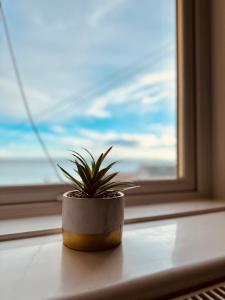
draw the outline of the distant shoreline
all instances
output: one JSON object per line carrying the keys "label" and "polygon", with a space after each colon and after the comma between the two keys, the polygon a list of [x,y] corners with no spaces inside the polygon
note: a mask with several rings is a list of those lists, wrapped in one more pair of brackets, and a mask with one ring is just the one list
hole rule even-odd
{"label": "distant shoreline", "polygon": [[[121,159],[120,161],[119,159],[118,165],[123,164],[131,163],[140,164],[144,164],[154,166],[163,166],[161,165],[168,166],[176,166],[176,162],[175,161],[165,160],[158,160],[138,159]],[[6,158],[0,157],[0,163],[11,163],[9,162],[22,163],[20,162],[27,163],[45,162],[48,160],[45,158]],[[67,162],[68,160],[68,158],[54,158],[52,159],[56,162]],[[110,162],[111,160],[109,159],[108,161]]]}

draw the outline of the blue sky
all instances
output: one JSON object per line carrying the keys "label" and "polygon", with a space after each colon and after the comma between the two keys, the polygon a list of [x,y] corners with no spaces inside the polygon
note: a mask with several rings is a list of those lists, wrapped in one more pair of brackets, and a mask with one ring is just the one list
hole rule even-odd
{"label": "blue sky", "polygon": [[[176,90],[175,43],[175,0],[70,0],[66,1],[56,0],[45,1],[23,0],[2,0],[7,19],[20,71],[29,103],[39,129],[53,157],[63,157],[67,155],[66,150],[72,148],[79,149],[82,145],[95,152],[101,151],[111,144],[116,146],[113,153],[115,157],[123,158],[176,161]],[[2,25],[0,21],[0,136],[0,158],[43,157],[42,152],[31,130],[21,101],[7,48]]]}

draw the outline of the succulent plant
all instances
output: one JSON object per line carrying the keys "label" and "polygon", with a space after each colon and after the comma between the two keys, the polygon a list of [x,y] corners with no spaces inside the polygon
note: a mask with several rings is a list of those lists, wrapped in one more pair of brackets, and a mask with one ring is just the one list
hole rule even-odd
{"label": "succulent plant", "polygon": [[115,165],[117,161],[110,163],[106,167],[102,167],[102,163],[103,163],[106,157],[111,150],[112,146],[104,153],[100,153],[102,154],[95,160],[93,155],[87,149],[83,148],[87,153],[90,157],[91,161],[89,163],[82,155],[75,151],[71,151],[73,158],[70,162],[75,165],[74,171],[78,174],[80,179],[77,179],[65,170],[65,169],[58,165],[61,170],[70,181],[71,185],[72,184],[82,197],[92,198],[96,198],[107,197],[107,195],[120,191],[122,191],[136,187],[132,182],[113,181],[112,179],[116,176],[119,172],[108,173],[114,164]]}

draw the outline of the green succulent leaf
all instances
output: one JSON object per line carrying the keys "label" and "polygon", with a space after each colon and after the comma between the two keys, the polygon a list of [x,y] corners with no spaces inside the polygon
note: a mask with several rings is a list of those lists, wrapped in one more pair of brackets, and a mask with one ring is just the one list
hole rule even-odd
{"label": "green succulent leaf", "polygon": [[103,194],[107,191],[111,190],[116,191],[122,190],[127,187],[130,186],[134,186],[134,184],[133,183],[121,182],[112,182],[107,184],[106,184],[98,189],[98,190],[97,194],[99,195]]}
{"label": "green succulent leaf", "polygon": [[91,185],[91,178],[89,178],[89,176],[88,172],[86,172],[84,167],[77,162],[75,162],[76,168],[77,166],[77,171],[79,175],[82,180],[84,185],[89,186]]}
{"label": "green succulent leaf", "polygon": [[103,161],[105,158],[111,150],[113,147],[114,146],[112,146],[107,149],[107,150],[103,155]]}
{"label": "green succulent leaf", "polygon": [[92,198],[96,197],[100,197],[107,192],[116,191],[121,191],[137,187],[131,182],[112,181],[118,174],[118,172],[109,173],[110,169],[117,163],[117,161],[113,162],[102,168],[102,165],[107,156],[112,149],[112,146],[111,146],[95,160],[94,156],[92,155],[90,151],[85,148],[82,149],[90,156],[91,160],[89,163],[81,154],[76,151],[71,150],[72,155],[73,159],[69,160],[75,167],[74,172],[78,174],[80,178],[80,181],[74,177],[63,168],[58,165],[58,166],[64,174],[70,181],[73,186],[87,197]]}
{"label": "green succulent leaf", "polygon": [[106,173],[110,170],[112,166],[116,164],[118,162],[114,162],[112,163],[106,167],[100,170],[96,176],[95,181],[96,179],[96,181],[101,179],[102,177],[106,175]]}
{"label": "green succulent leaf", "polygon": [[72,151],[73,154],[72,155],[76,158],[74,159],[78,159],[78,162],[79,160],[81,164],[86,168],[88,172],[90,177],[92,177],[92,173],[91,169],[88,164],[83,157],[84,156],[82,156],[78,153],[74,151]]}
{"label": "green succulent leaf", "polygon": [[117,175],[118,175],[119,172],[115,172],[101,179],[100,182],[101,183],[100,186],[103,186],[110,181]]}
{"label": "green succulent leaf", "polygon": [[89,150],[83,147],[82,148],[83,150],[89,154],[92,160],[91,164],[92,166],[92,171],[93,173],[93,169],[95,165],[95,160],[93,156]]}
{"label": "green succulent leaf", "polygon": [[70,181],[72,181],[72,182],[78,190],[82,191],[83,189],[83,184],[77,180],[71,175],[63,168],[59,165],[58,166]]}

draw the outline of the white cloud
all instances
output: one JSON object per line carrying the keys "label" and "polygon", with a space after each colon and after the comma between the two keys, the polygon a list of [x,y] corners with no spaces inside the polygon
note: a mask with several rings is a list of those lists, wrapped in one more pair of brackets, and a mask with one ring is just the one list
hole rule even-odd
{"label": "white cloud", "polygon": [[[21,131],[13,129],[0,129],[0,133],[1,137],[0,144],[0,158],[40,158],[44,157],[43,152],[34,134],[31,130],[29,131]],[[68,150],[73,149],[81,149],[81,147],[89,148],[94,146],[93,141],[85,137],[80,136],[72,132],[68,133],[66,129],[61,126],[56,125],[51,127],[51,131],[47,132],[41,130],[39,131],[52,157],[57,158],[64,157],[68,155]]]}
{"label": "white cloud", "polygon": [[[109,106],[122,104],[132,102],[138,102],[138,109],[141,109],[140,103],[144,105],[144,106],[148,105],[150,109],[154,109],[154,105],[155,105],[162,100],[167,99],[167,101],[174,102],[173,99],[175,96],[175,87],[174,82],[175,74],[174,70],[167,70],[162,72],[154,73],[149,73],[142,75],[121,87],[111,90],[100,97],[93,100],[89,108],[85,113],[88,115],[101,118],[110,117],[111,113],[110,112]],[[155,95],[151,97],[151,88],[156,84],[160,87],[159,92]]]}
{"label": "white cloud", "polygon": [[[36,121],[39,122],[55,123],[55,119],[62,124],[64,121],[77,116],[88,116],[98,118],[110,118],[112,113],[110,109],[114,106],[120,109],[121,105],[132,103],[137,103],[137,109],[140,111],[154,111],[162,109],[166,106],[174,111],[175,89],[174,79],[175,75],[173,70],[166,70],[155,73],[148,73],[137,76],[127,83],[121,82],[120,86],[116,88],[112,88],[99,97],[93,98],[89,97],[82,99],[82,95],[77,97],[71,98],[71,103],[63,102],[57,106],[58,100],[56,100],[48,94],[34,88],[25,86],[25,90],[30,107]],[[0,77],[1,103],[1,115],[11,118],[12,117],[18,120],[26,120],[27,118],[21,99],[16,82],[5,78]],[[156,92],[156,86],[158,87]]]}
{"label": "white cloud", "polygon": [[[142,159],[155,160],[176,161],[176,136],[174,127],[159,125],[144,133],[136,134],[124,132],[111,131],[101,132],[93,130],[81,129],[79,134],[68,133],[65,131],[46,133],[42,132],[42,138],[44,139],[52,157],[64,157],[68,155],[67,150],[71,149],[75,149],[80,151],[81,147],[85,147],[98,154],[108,147],[110,145],[115,145],[112,153],[112,157],[118,159],[127,159],[142,160]],[[0,152],[0,157],[9,157],[13,158],[26,157],[43,157],[43,153],[32,132],[29,132],[25,134],[21,134],[21,140],[13,139],[8,142]],[[8,135],[6,130],[0,134],[7,137]]]}
{"label": "white cloud", "polygon": [[89,130],[82,130],[80,134],[96,141],[101,142],[107,143],[111,143],[114,141],[120,141],[125,143],[127,142],[131,142],[136,143],[143,146],[157,146],[159,142],[157,137],[152,134],[141,134],[122,133],[114,131],[110,131],[102,133],[100,132]]}
{"label": "white cloud", "polygon": [[[105,83],[105,69],[107,74],[130,64],[137,58],[141,58],[147,49],[154,52],[155,44],[161,46],[165,35],[160,33],[160,39],[155,33],[151,33],[148,28],[154,28],[153,19],[145,19],[143,24],[136,24],[131,16],[123,15],[112,21],[109,17],[122,8],[124,2],[132,6],[129,1],[122,0],[90,1],[91,5],[87,5],[82,1],[69,1],[67,6],[57,0],[53,10],[51,4],[45,1],[27,1],[15,2],[13,15],[10,6],[7,8],[12,36],[21,73],[29,103],[34,116],[41,114],[36,121],[44,121],[51,126],[52,133],[42,133],[53,156],[64,156],[66,148],[84,146],[99,152],[112,141],[122,142],[115,149],[115,155],[126,157],[166,158],[175,156],[175,138],[172,130],[163,128],[155,133],[150,128],[148,133],[135,134],[121,133],[109,131],[103,135],[96,131],[82,132],[78,137],[64,128],[64,123],[73,118],[82,117],[109,118],[112,113],[112,107],[119,110],[129,108],[129,104],[137,104],[137,111],[153,111],[163,109],[173,109],[175,92],[174,85],[175,74],[173,70],[153,71],[152,67],[146,66],[147,73],[141,75],[137,72],[127,83],[119,74],[117,87],[109,86],[108,90],[97,97],[90,93],[87,97],[83,90],[87,90],[92,85],[99,90]],[[27,119],[13,74],[7,50],[3,41],[0,60],[1,69],[0,74],[1,107],[0,116],[11,121],[23,120]],[[13,137],[9,147],[0,151],[0,155],[10,156],[20,155],[43,156],[32,132],[18,132],[19,130],[14,132],[15,142]],[[161,48],[167,61],[169,57],[167,48]],[[145,3],[138,13],[144,13]],[[134,43],[134,33],[140,42]],[[24,25],[16,28],[14,24],[20,23]],[[63,100],[69,96],[71,101]],[[11,130],[3,134],[10,135]],[[161,67],[166,66],[163,60]],[[22,141],[16,139],[20,135]],[[149,4],[153,1],[145,1]]]}
{"label": "white cloud", "polygon": [[124,2],[126,1],[124,0],[110,0],[104,1],[100,1],[100,5],[95,9],[93,13],[90,17],[90,21],[89,22],[91,26],[96,27],[100,25],[101,25],[102,20],[106,18],[112,11]]}
{"label": "white cloud", "polygon": [[[27,120],[27,118],[21,97],[18,87],[17,82],[13,80],[6,78],[0,77],[1,104],[1,115],[9,118],[13,118],[13,120]],[[51,104],[53,103],[53,100],[46,94],[40,91],[30,87],[25,86],[25,93],[32,112],[36,113],[46,108],[46,103]]]}
{"label": "white cloud", "polygon": [[138,147],[130,148],[126,147],[118,146],[117,147],[114,152],[114,156],[119,158],[117,159],[130,159],[139,160],[160,161],[165,161],[176,162],[176,152],[174,148],[168,147],[160,147],[154,148]]}
{"label": "white cloud", "polygon": [[69,148],[68,149],[76,148],[77,149],[82,147],[89,148],[94,146],[93,141],[87,138],[77,137],[78,136],[66,135],[68,136],[63,136],[58,139],[58,141],[60,144],[64,144],[64,148],[66,144]]}
{"label": "white cloud", "polygon": [[3,158],[7,157],[8,153],[8,150],[6,149],[0,149],[0,159],[2,157]]}
{"label": "white cloud", "polygon": [[[169,92],[169,81],[165,78],[168,74],[157,73],[149,74],[132,81],[128,84],[123,84],[121,79],[120,87],[105,93],[100,97],[94,98],[93,94],[83,100],[77,101],[75,96],[68,107],[65,99],[73,92],[82,94],[82,90],[93,84],[96,88],[96,77],[100,76],[104,77],[105,69],[110,72],[116,70],[116,64],[119,68],[133,63],[136,58],[141,58],[147,49],[155,52],[155,43],[161,47],[164,34],[162,29],[158,35],[147,28],[154,28],[155,21],[151,18],[143,19],[143,24],[134,22],[132,16],[127,16],[125,12],[130,10],[134,13],[145,15],[145,9],[156,5],[151,1],[147,1],[137,9],[132,9],[137,4],[124,0],[96,0],[87,2],[80,0],[61,4],[61,1],[55,1],[54,8],[49,1],[22,1],[14,3],[13,13],[10,5],[6,0],[4,5],[7,11],[12,39],[30,105],[35,115],[40,111],[46,111],[46,118],[42,115],[40,119],[50,123],[56,119],[62,122],[77,115],[92,116],[100,118],[106,118],[111,116],[110,105],[118,105],[132,101],[139,101],[143,105],[143,109],[154,109],[161,100],[155,96],[149,95],[154,82],[161,82],[168,83],[166,91]],[[1,115],[8,117],[12,116],[22,120],[26,117],[20,101],[14,78],[11,78],[11,87],[7,88],[7,83],[1,84]],[[2,54],[0,60],[1,69],[0,76],[6,80],[6,74],[12,71],[7,49],[4,39],[1,48]],[[158,4],[159,27],[164,6]],[[137,36],[143,35],[140,43],[134,43],[134,30]],[[167,61],[169,56],[167,47],[162,47],[162,51]],[[137,91],[143,86],[148,86],[148,91]],[[56,107],[57,112],[53,113],[54,104],[63,99]],[[90,22],[97,25],[101,25],[97,29],[90,26]],[[108,16],[118,16],[113,22]],[[14,27],[21,22],[22,26]],[[101,90],[101,83],[97,82],[99,86]]]}
{"label": "white cloud", "polygon": [[92,142],[92,148],[94,152],[99,150],[100,151],[110,145],[118,143],[115,147],[113,154],[116,157],[126,159],[138,159],[164,160],[175,161],[176,159],[176,138],[175,131],[173,127],[166,126],[162,126],[159,133],[155,134],[150,132],[137,134],[109,131],[102,133],[97,131],[89,130],[81,130],[81,136],[93,141]]}
{"label": "white cloud", "polygon": [[82,137],[83,136],[86,137],[95,141],[107,143],[118,140],[126,142],[132,142],[144,147],[175,146],[176,142],[176,137],[174,129],[174,127],[168,126],[162,126],[160,132],[157,134],[150,132],[150,131],[146,133],[127,133],[112,131],[107,131],[103,133],[101,132],[91,130],[83,129],[82,129],[80,133]]}
{"label": "white cloud", "polygon": [[112,158],[126,160],[126,159],[141,160],[148,160],[153,161],[157,160],[162,161],[167,161],[176,162],[176,138],[174,133],[174,129],[169,127],[164,127],[164,128],[159,136],[157,134],[149,133],[142,134],[120,133],[113,131],[109,131],[102,133],[97,131],[87,130],[81,130],[80,137],[64,136],[59,139],[59,143],[70,145],[68,149],[72,147],[80,151],[80,147],[85,147],[94,153],[99,154],[110,145],[114,143],[114,147],[112,153]]}
{"label": "white cloud", "polygon": [[[110,118],[112,113],[110,109],[114,106],[121,110],[121,105],[137,102],[137,107],[139,111],[154,111],[162,109],[166,106],[170,107],[171,110],[174,110],[175,96],[175,84],[174,79],[175,75],[173,70],[166,70],[161,72],[151,73],[147,73],[137,76],[128,82],[123,82],[119,83],[119,87],[111,88],[102,95],[98,97],[85,96],[85,94],[71,96],[69,97],[71,101],[67,102],[58,103],[58,100],[43,93],[39,93],[34,89],[29,88],[27,91],[28,99],[33,113],[37,122],[46,122],[50,124],[56,120],[62,124],[65,121],[77,116],[88,116],[98,118]],[[15,103],[19,108],[15,110],[16,116],[20,114],[25,115],[20,100]],[[5,101],[5,113],[11,114],[9,101]],[[17,88],[15,84],[11,83],[10,91],[15,91]],[[6,84],[3,90],[7,88]]]}
{"label": "white cloud", "polygon": [[88,111],[84,112],[86,114],[90,116],[94,116],[96,118],[107,118],[111,116],[111,114],[110,112],[106,110],[107,101],[99,99],[98,98],[95,102],[94,100],[94,104],[90,104],[92,105],[86,110]]}
{"label": "white cloud", "polygon": [[57,125],[53,125],[51,128],[53,132],[58,133],[65,133],[65,128],[63,126]]}

